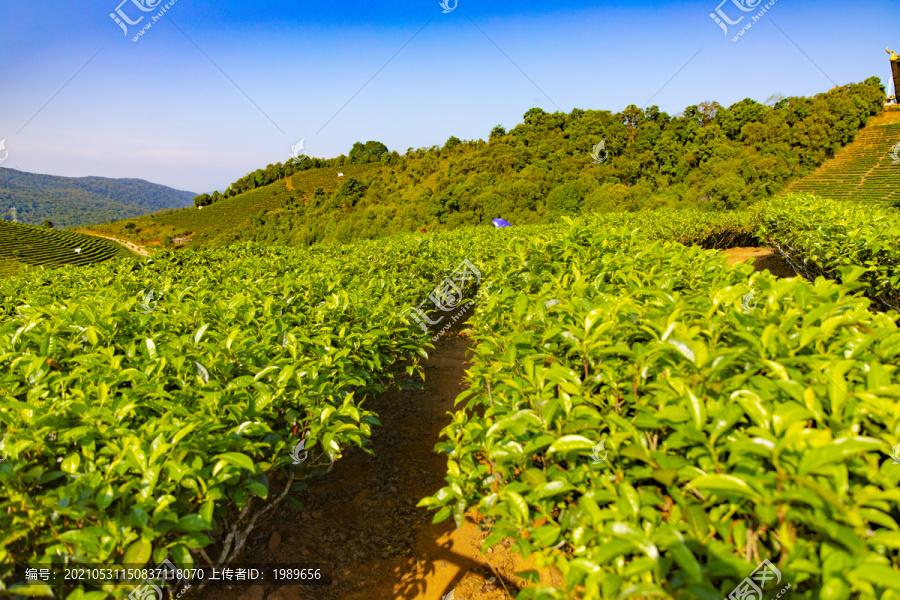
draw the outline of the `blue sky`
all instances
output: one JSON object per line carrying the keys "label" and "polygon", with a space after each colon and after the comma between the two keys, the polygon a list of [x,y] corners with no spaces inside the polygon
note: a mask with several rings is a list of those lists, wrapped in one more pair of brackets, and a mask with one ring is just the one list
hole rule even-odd
{"label": "blue sky", "polygon": [[[900,52],[900,3],[888,0],[854,3],[802,0],[778,0],[736,43],[730,40],[767,2],[760,0],[726,0],[720,10],[732,20],[745,17],[726,34],[709,16],[721,0],[686,2],[478,2],[462,0],[446,15],[437,0],[347,2],[179,0],[136,42],[130,40],[168,0],[90,0],[78,2],[3,0],[0,34],[0,140],[6,138],[7,157],[0,166],[67,176],[135,177],[199,193],[220,189],[254,169],[289,159],[291,147],[304,137],[308,154],[327,158],[348,152],[354,141],[378,140],[399,151],[443,143],[451,134],[463,139],[486,139],[493,125],[515,126],[530,107],[569,112],[574,108],[620,110],[629,104],[655,104],[671,115],[707,99],[727,105],[747,97],[762,101],[772,94],[810,95],[875,75],[886,81],[890,70],[885,45]],[[125,34],[109,15],[119,7],[130,20],[144,19]],[[734,4],[742,1],[754,10],[741,12]],[[149,13],[136,8],[140,2],[155,8]]]}

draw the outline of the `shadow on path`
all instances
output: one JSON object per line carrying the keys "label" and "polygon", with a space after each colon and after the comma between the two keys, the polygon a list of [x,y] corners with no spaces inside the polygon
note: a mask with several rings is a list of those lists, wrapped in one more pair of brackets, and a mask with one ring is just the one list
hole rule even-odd
{"label": "shadow on path", "polygon": [[457,532],[452,519],[432,525],[433,512],[415,506],[421,498],[432,495],[445,484],[446,456],[433,450],[441,431],[449,422],[455,399],[462,390],[468,340],[453,330],[440,339],[426,361],[424,390],[392,390],[366,402],[365,406],[379,415],[382,426],[374,428],[371,443],[374,456],[356,449],[337,462],[330,473],[310,483],[310,489],[295,496],[305,505],[301,512],[286,504],[250,539],[239,563],[296,563],[329,562],[334,565],[335,581],[331,586],[261,586],[205,589],[199,596],[206,600],[371,600],[442,600],[462,578],[478,579],[480,593],[465,595],[470,600],[510,598],[503,591],[504,584],[512,590],[511,583],[497,580],[488,584],[493,568],[485,567],[480,548],[484,535],[473,521]]}

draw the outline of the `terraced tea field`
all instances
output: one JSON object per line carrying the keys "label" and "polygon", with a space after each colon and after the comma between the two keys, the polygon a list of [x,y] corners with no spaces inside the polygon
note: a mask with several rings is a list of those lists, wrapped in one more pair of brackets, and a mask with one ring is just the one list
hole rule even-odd
{"label": "terraced tea field", "polygon": [[100,263],[119,257],[131,257],[135,255],[123,246],[109,240],[66,231],[56,231],[8,221],[0,220],[0,259],[5,267],[17,267],[4,269],[0,274],[16,274],[19,265],[56,267],[66,265],[83,266]]}
{"label": "terraced tea field", "polygon": [[893,146],[900,142],[900,109],[889,109],[879,116],[872,119],[860,133],[855,141],[840,151],[834,158],[812,173],[789,186],[787,192],[809,192],[829,199],[865,202],[900,202],[900,165],[894,164],[890,153]]}
{"label": "terraced tea field", "polygon": [[136,225],[136,234],[124,230],[125,221],[95,226],[98,231],[140,243],[156,243],[165,236],[190,236],[193,242],[209,242],[227,233],[242,228],[252,219],[260,214],[281,209],[285,202],[292,200],[306,201],[311,198],[317,188],[321,188],[328,194],[334,192],[345,179],[338,177],[338,173],[344,173],[345,177],[359,175],[374,168],[381,168],[376,164],[317,169],[296,173],[290,177],[202,208],[192,207],[174,211],[158,213],[127,221]]}

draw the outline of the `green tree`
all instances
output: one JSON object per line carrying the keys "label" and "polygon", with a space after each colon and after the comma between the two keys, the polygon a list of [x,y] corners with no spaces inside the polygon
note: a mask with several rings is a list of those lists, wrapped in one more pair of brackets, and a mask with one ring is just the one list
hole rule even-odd
{"label": "green tree", "polygon": [[704,186],[703,191],[712,204],[711,208],[718,210],[742,208],[745,204],[745,200],[748,194],[747,186],[745,180],[737,174],[732,172],[728,172],[715,179]]}
{"label": "green tree", "polygon": [[528,110],[524,115],[523,119],[526,124],[533,120],[547,114],[544,110],[538,107],[535,107]]}
{"label": "green tree", "polygon": [[326,194],[323,188],[319,187],[315,189],[312,199],[311,199],[309,204],[309,208],[314,209],[320,206],[325,202],[326,198]]}
{"label": "green tree", "polygon": [[387,146],[380,142],[376,141],[370,141],[363,144],[360,141],[355,143],[349,154],[349,160],[351,165],[366,164],[372,162],[379,162],[382,155],[389,152]]}
{"label": "green tree", "polygon": [[212,204],[212,197],[208,194],[202,194],[194,197],[194,203],[195,207],[200,207],[207,206]]}
{"label": "green tree", "polygon": [[355,207],[364,196],[367,190],[366,184],[360,179],[353,177],[348,177],[343,183],[336,194],[335,199],[338,206],[344,205],[350,207]]}
{"label": "green tree", "polygon": [[45,220],[44,219],[42,227],[51,229],[54,227],[53,223],[49,220]]}
{"label": "green tree", "polygon": [[765,119],[770,109],[768,107],[749,98],[745,98],[727,108],[723,108],[718,111],[716,115],[716,121],[729,138],[735,140],[740,139],[741,133],[744,126],[750,123],[757,123]]}
{"label": "green tree", "polygon": [[568,215],[572,216],[577,215],[580,211],[583,197],[576,186],[572,183],[567,183],[554,189],[547,198],[547,208],[555,213],[559,215]]}
{"label": "green tree", "polygon": [[460,139],[452,135],[447,141],[444,146],[444,150],[450,150],[458,146],[462,143]]}
{"label": "green tree", "polygon": [[631,104],[623,111],[624,123],[628,132],[630,141],[633,142],[635,137],[635,131],[640,122],[643,117],[643,111],[633,104]]}

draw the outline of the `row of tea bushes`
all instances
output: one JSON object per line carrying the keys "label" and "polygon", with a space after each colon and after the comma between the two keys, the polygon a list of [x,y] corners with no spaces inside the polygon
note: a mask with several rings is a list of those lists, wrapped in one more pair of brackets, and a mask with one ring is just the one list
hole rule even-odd
{"label": "row of tea bushes", "polygon": [[528,587],[518,597],[532,599],[658,597],[719,599],[727,596],[766,558],[782,572],[779,588],[790,582],[792,593],[825,598],[900,599],[899,467],[888,454],[900,440],[900,387],[897,374],[900,334],[891,316],[868,312],[869,301],[830,281],[777,280],[746,265],[729,268],[719,254],[670,242],[652,242],[633,228],[599,234],[595,228],[575,227],[552,241],[518,241],[498,257],[490,295],[473,316],[474,365],[441,449],[449,453],[447,486],[421,504],[437,510],[436,521],[452,517],[460,524],[472,508],[485,517],[492,530],[486,547],[511,537],[517,550],[563,572],[566,588]]}
{"label": "row of tea bushes", "polygon": [[[10,584],[12,564],[58,561],[96,565],[157,563],[167,555],[186,568],[200,557],[226,560],[251,530],[254,517],[284,495],[339,459],[347,448],[364,446],[377,419],[361,400],[384,389],[398,371],[404,379],[417,372],[416,357],[426,356],[427,338],[403,316],[402,307],[417,305],[453,266],[462,245],[450,239],[423,244],[406,237],[387,243],[299,250],[248,245],[200,253],[161,253],[148,260],[126,260],[81,270],[67,269],[0,281],[0,421],[5,459],[0,466],[0,582]],[[307,460],[295,468],[291,448],[306,438]],[[46,585],[16,588],[19,594],[47,594]],[[127,590],[105,589],[86,597],[128,594]],[[71,598],[82,598],[83,589],[74,589]]]}
{"label": "row of tea bushes", "polygon": [[754,220],[758,225],[758,236],[777,248],[795,270],[812,280],[819,276],[838,279],[845,284],[858,286],[883,310],[900,310],[900,249],[897,245],[897,233],[900,229],[900,217],[895,209],[888,207],[830,200],[809,195],[792,195],[770,200],[753,207]]}

